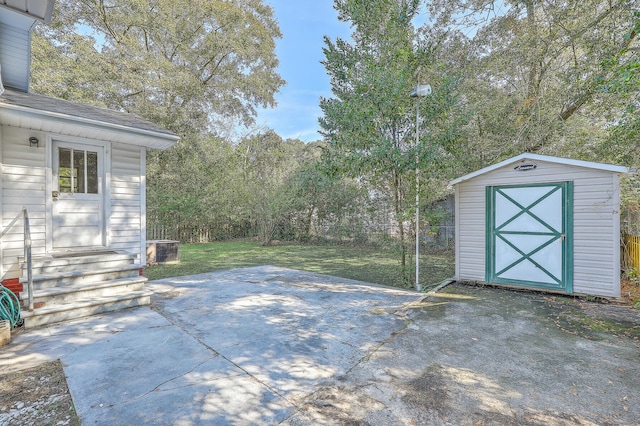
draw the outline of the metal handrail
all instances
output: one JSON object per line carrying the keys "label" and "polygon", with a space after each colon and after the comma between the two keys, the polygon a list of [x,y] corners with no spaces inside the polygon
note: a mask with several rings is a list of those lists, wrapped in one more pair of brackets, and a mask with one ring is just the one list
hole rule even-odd
{"label": "metal handrail", "polygon": [[17,214],[5,229],[0,234],[1,239],[22,215],[24,226],[24,258],[27,263],[28,296],[28,307],[29,311],[33,311],[34,307],[33,300],[33,290],[32,267],[32,244],[29,219],[27,207],[23,206],[21,212]]}
{"label": "metal handrail", "polygon": [[28,307],[29,311],[34,311],[33,292],[32,262],[32,243],[30,229],[30,223],[28,214],[27,207],[23,207],[24,219],[24,257],[27,263],[27,270],[28,292]]}

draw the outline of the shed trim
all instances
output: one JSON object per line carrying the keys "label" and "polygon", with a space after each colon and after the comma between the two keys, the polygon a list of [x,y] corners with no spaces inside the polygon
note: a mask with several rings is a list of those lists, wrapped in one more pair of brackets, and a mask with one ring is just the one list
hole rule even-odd
{"label": "shed trim", "polygon": [[579,160],[556,157],[530,153],[524,153],[519,155],[460,177],[451,181],[452,186],[505,166],[523,160],[543,161],[553,163],[587,168],[620,173],[628,173],[628,168],[624,166],[613,165]]}

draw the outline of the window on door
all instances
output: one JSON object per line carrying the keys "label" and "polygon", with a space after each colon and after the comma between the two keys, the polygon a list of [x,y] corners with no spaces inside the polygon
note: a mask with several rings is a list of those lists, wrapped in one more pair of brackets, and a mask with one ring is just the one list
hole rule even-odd
{"label": "window on door", "polygon": [[59,158],[59,192],[64,193],[93,194],[98,194],[98,153],[90,151],[68,148],[59,148],[58,152]]}

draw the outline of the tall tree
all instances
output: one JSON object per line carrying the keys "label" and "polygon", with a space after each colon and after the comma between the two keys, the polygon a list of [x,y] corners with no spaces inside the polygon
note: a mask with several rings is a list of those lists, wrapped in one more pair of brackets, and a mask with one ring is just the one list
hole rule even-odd
{"label": "tall tree", "polygon": [[51,25],[38,27],[33,47],[33,90],[71,100],[97,102],[109,107],[136,113],[162,124],[180,134],[220,129],[229,118],[251,123],[257,106],[274,106],[274,95],[283,83],[277,72],[278,61],[275,54],[275,40],[281,36],[272,8],[259,0],[238,0],[233,2],[220,0],[70,0],[57,5]]}
{"label": "tall tree", "polygon": [[[411,22],[418,12],[419,0],[337,0],[333,2],[341,20],[350,22],[354,29],[351,42],[339,38],[334,42],[326,38],[324,52],[326,58],[323,63],[331,79],[333,97],[322,99],[320,105],[324,114],[320,121],[322,132],[328,144],[327,159],[334,171],[370,182],[372,188],[384,192],[392,199],[400,240],[401,251],[400,260],[404,281],[408,284],[409,278],[407,267],[408,231],[405,226],[408,216],[408,196],[416,167],[425,168],[446,157],[446,148],[456,136],[451,113],[456,100],[452,93],[452,79],[443,75],[433,62],[431,41],[417,37]],[[418,78],[428,79],[436,88],[434,94],[419,103],[424,131],[419,143],[414,142],[416,125],[415,102],[409,96]]]}
{"label": "tall tree", "polygon": [[[606,61],[602,65],[604,73],[610,77],[601,80],[598,91],[620,99],[617,110],[613,107],[609,116],[613,124],[609,129],[609,137],[601,143],[597,154],[602,158],[606,158],[624,164],[640,166],[640,48],[636,47],[635,49],[626,48],[618,55]],[[625,37],[630,39],[640,33],[640,10],[635,10],[634,15],[634,23]],[[638,196],[639,188],[634,189],[636,197],[636,203],[640,205],[640,200]]]}
{"label": "tall tree", "polygon": [[299,140],[284,140],[272,130],[245,138],[236,148],[241,170],[243,186],[239,187],[237,205],[244,206],[245,211],[256,224],[259,237],[263,245],[270,245],[278,230],[286,221],[287,216],[294,209],[295,202],[287,188],[289,177],[295,173],[300,166],[305,144]]}
{"label": "tall tree", "polygon": [[277,72],[278,62],[275,52],[275,40],[281,36],[272,8],[259,0],[70,0],[57,3],[51,25],[37,27],[33,40],[32,88],[35,92],[138,114],[172,130],[182,137],[179,145],[164,152],[148,152],[148,200],[149,218],[159,223],[210,225],[224,219],[241,222],[247,218],[230,203],[234,198],[230,183],[238,166],[234,164],[234,149],[222,139],[229,128],[239,123],[251,123],[259,106],[266,107],[275,105],[274,95],[284,83]]}
{"label": "tall tree", "polygon": [[430,13],[437,28],[451,31],[458,28],[469,42],[460,46],[467,50],[466,62],[459,65],[466,73],[465,96],[475,111],[474,122],[475,135],[470,141],[485,164],[524,151],[576,156],[587,159],[596,158],[595,148],[606,140],[610,123],[618,120],[621,97],[601,89],[601,82],[610,80],[616,71],[602,64],[625,60],[639,45],[633,16],[634,0],[545,0],[504,1],[484,0],[436,0],[428,3]]}

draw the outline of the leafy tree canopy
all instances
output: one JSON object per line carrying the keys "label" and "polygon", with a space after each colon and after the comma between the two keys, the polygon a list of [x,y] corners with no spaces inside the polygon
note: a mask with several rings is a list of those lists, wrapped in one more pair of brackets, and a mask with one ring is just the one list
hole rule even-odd
{"label": "leafy tree canopy", "polygon": [[275,39],[282,37],[271,8],[260,0],[218,1],[214,0],[72,0],[57,3],[51,26],[38,26],[33,45],[33,87],[37,92],[75,101],[97,103],[108,107],[136,113],[161,124],[182,135],[194,132],[223,131],[230,119],[251,124],[257,106],[274,106],[274,95],[284,83],[277,73],[278,61],[275,54]]}
{"label": "leafy tree canopy", "polygon": [[[414,189],[415,173],[417,168],[426,173],[452,158],[462,129],[461,106],[455,92],[457,76],[445,72],[444,64],[438,63],[434,38],[417,33],[412,22],[418,12],[419,0],[336,0],[334,4],[342,20],[349,21],[354,29],[351,41],[325,38],[324,65],[331,79],[333,97],[322,99],[320,105],[323,112],[320,124],[327,143],[325,159],[331,172],[368,181],[371,190],[381,191],[392,202],[401,243],[401,266],[406,269],[407,234],[405,224],[409,211],[409,193]],[[429,82],[434,88],[433,94],[425,98],[413,99],[409,95],[418,82]],[[441,174],[439,184],[441,188],[446,176]],[[422,130],[416,140],[417,123]]]}
{"label": "leafy tree canopy", "polygon": [[[601,146],[612,142],[608,135],[613,124],[628,120],[629,93],[637,99],[637,84],[626,84],[638,77],[633,70],[638,51],[637,2],[630,0],[511,1],[475,0],[437,0],[426,3],[436,29],[446,36],[459,69],[464,70],[465,96],[474,112],[474,134],[470,141],[484,164],[527,151],[603,161]],[[605,161],[618,161],[613,154]],[[613,85],[621,90],[611,90]]]}

